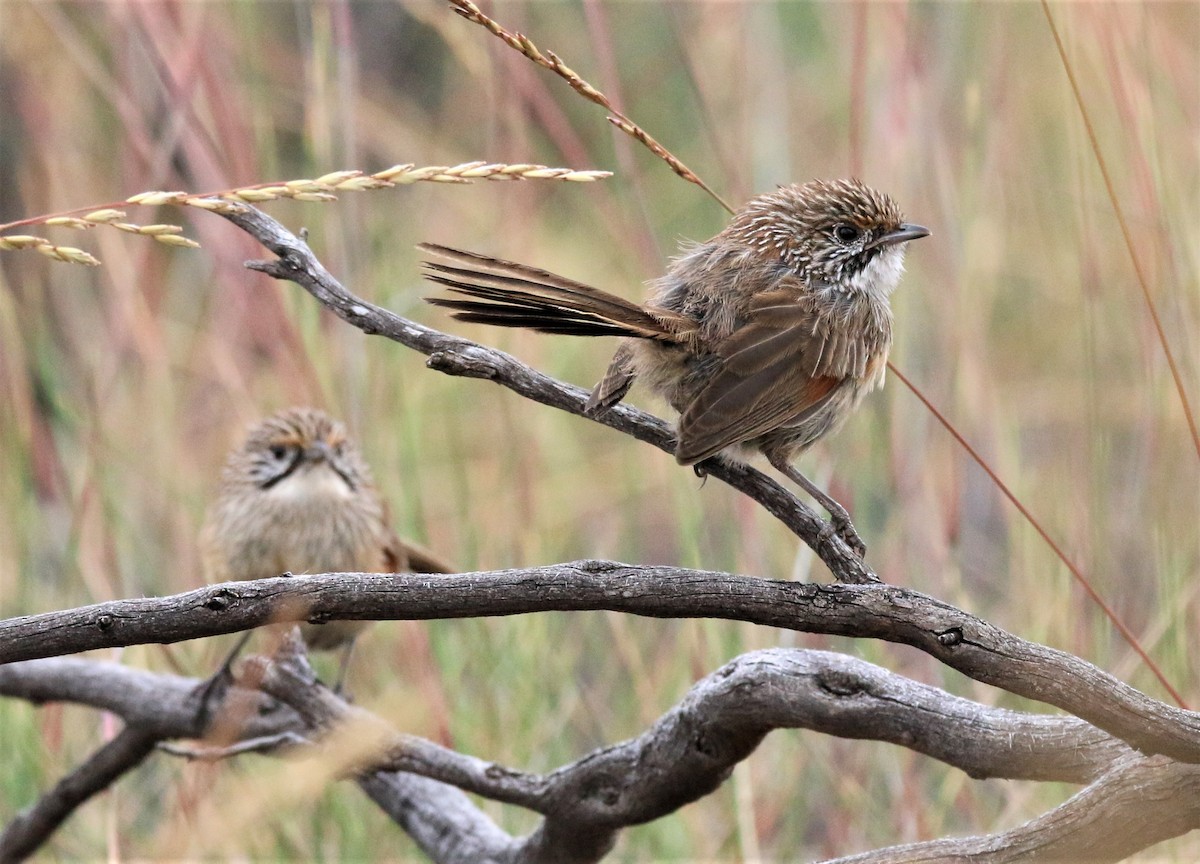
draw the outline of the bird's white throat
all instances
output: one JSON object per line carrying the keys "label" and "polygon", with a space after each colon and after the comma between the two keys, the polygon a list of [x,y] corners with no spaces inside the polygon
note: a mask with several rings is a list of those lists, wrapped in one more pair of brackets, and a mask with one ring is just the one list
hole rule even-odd
{"label": "bird's white throat", "polygon": [[278,501],[286,500],[301,503],[320,500],[346,500],[353,497],[353,491],[343,477],[326,463],[302,466],[290,475],[270,489],[268,494]]}
{"label": "bird's white throat", "polygon": [[852,276],[849,282],[848,289],[850,293],[859,293],[871,295],[876,299],[886,301],[898,285],[904,270],[904,243],[886,247],[871,259],[866,266]]}

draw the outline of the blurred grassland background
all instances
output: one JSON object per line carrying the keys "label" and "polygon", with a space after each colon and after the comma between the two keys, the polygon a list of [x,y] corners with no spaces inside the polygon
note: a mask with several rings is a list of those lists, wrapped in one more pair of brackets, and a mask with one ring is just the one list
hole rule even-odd
{"label": "blurred grassland background", "polygon": [[[1085,570],[1191,704],[1197,704],[1200,463],[1042,8],[1023,4],[504,3],[488,7],[499,21],[558,54],[735,204],[778,183],[855,174],[890,193],[934,235],[910,248],[908,274],[895,297],[895,361],[977,447]],[[202,579],[194,540],[225,454],[247,423],[290,403],[317,403],[345,418],[363,445],[401,531],[473,570],[596,557],[721,569],[776,578],[828,579],[823,567],[771,518],[715,481],[703,485],[661,452],[486,384],[427,372],[420,355],[337,322],[297,288],[244,271],[241,263],[264,253],[220,218],[192,210],[130,208],[131,220],[181,222],[204,249],[180,252],[108,229],[49,235],[101,257],[101,269],[55,264],[29,252],[0,255],[0,616],[194,588]],[[318,204],[268,204],[353,291],[404,315],[508,350],[547,373],[590,387],[615,345],[459,325],[423,303],[414,244],[424,239],[522,260],[638,298],[682,238],[707,239],[727,221],[719,206],[606,123],[602,111],[438,2],[35,2],[0,1],[0,222],[120,199],[147,189],[213,190],[347,169],[486,160],[614,169],[603,183],[421,184]],[[840,649],[984,702],[1039,709],[958,676],[911,649],[708,621],[656,621],[606,614],[557,615],[376,626],[360,643],[350,685],[358,700],[403,728],[510,766],[543,771],[640,732],[702,676],[745,650],[781,644]],[[1043,543],[911,393],[893,378],[840,433],[800,463],[850,508],[881,576],[956,604],[1024,637],[1076,653],[1160,698],[1170,698]],[[976,780],[896,747],[779,730],[710,798],[621,836],[613,861],[798,859],[851,853],[890,843],[1012,827],[1071,795],[1071,786]],[[1200,401],[1200,73],[1198,4],[1053,5],[1052,9],[1194,409]],[[71,819],[45,852],[48,860],[95,858],[111,849],[133,858],[420,859],[413,846],[348,783],[327,785],[317,768],[252,757],[203,768],[158,756]],[[92,710],[0,702],[0,814],[6,821],[113,732]],[[207,675],[226,643],[136,647],[110,657],[135,666]],[[1196,860],[1200,842],[1183,837],[1144,859]],[[504,828],[520,832],[537,824],[528,814],[487,804]]]}

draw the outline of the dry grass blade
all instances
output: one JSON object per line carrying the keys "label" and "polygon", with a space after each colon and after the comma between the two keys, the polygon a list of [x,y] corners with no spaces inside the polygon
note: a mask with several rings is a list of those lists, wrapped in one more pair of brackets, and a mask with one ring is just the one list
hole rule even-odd
{"label": "dry grass blade", "polygon": [[611,103],[605,95],[570,68],[552,51],[543,52],[524,34],[511,32],[485,14],[470,0],[448,0],[460,16],[483,27],[514,49],[538,65],[552,71],[564,79],[573,90],[585,98],[611,112],[610,122],[643,145],[663,161],[681,178],[700,187],[730,213],[735,212],[730,205],[677,157]]}
{"label": "dry grass blade", "polygon": [[1200,431],[1183,383],[1182,376],[1149,287],[1149,283],[1142,260],[1138,253],[1126,218],[1120,203],[1108,165],[1101,151],[1096,132],[1085,104],[1072,65],[1067,56],[1065,47],[1046,0],[1042,0],[1042,8],[1071,88],[1072,97],[1078,108],[1085,128],[1088,141],[1103,179],[1105,189],[1117,221],[1146,306],[1154,327],[1157,339],[1163,350],[1196,452],[1200,458]]}
{"label": "dry grass blade", "polygon": [[1173,686],[1160,667],[1153,659],[1130,628],[1124,622],[1113,607],[1103,599],[1090,580],[1070,559],[1033,514],[1009,488],[978,451],[970,444],[944,415],[913,383],[889,362],[888,369],[907,386],[984,472],[1007,500],[1016,507],[1024,519],[1028,522],[1118,631],[1172,698],[1181,708],[1188,709],[1188,705],[1178,690]]}
{"label": "dry grass blade", "polygon": [[713,193],[711,189],[693,172],[669,151],[653,138],[643,129],[627,119],[614,113],[607,118],[612,124],[641,143],[649,150],[667,163],[680,177],[701,187],[712,194],[729,212],[733,212],[726,203]]}

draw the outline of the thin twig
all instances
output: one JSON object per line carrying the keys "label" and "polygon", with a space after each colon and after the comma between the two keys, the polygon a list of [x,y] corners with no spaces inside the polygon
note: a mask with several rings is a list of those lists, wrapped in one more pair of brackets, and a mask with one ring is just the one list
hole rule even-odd
{"label": "thin twig", "polygon": [[190,761],[207,762],[218,762],[240,755],[251,753],[273,754],[281,750],[301,747],[311,744],[308,740],[292,729],[274,734],[245,739],[226,746],[209,746],[171,742],[159,742],[158,749],[164,753]]}

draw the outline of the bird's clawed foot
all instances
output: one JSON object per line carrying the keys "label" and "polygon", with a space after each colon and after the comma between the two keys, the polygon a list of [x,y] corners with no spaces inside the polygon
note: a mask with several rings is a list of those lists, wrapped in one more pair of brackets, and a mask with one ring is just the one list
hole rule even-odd
{"label": "bird's clawed foot", "polygon": [[866,548],[865,543],[855,529],[845,508],[830,499],[826,504],[830,517],[830,533],[835,533],[857,554],[860,559],[865,558]]}
{"label": "bird's clawed foot", "polygon": [[866,546],[851,522],[849,514],[845,508],[791,465],[785,457],[777,453],[767,453],[768,459],[774,467],[810,494],[830,514],[830,522],[825,530],[821,531],[820,540],[824,541],[829,539],[835,534],[843,540],[860,559],[865,557]]}

